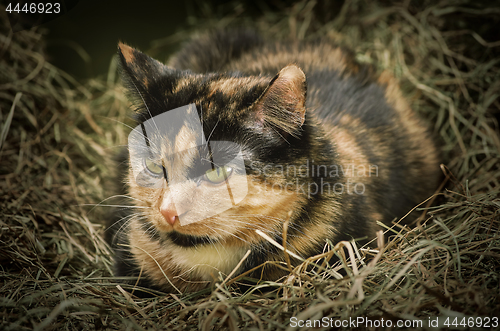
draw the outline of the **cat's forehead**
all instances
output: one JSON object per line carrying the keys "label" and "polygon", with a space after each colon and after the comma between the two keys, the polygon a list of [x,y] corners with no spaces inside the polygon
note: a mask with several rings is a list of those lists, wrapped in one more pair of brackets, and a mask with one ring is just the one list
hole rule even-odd
{"label": "cat's forehead", "polygon": [[214,150],[206,149],[205,146],[210,142],[218,141],[222,139],[225,143],[216,145],[220,150],[231,151],[231,142],[236,135],[233,131],[229,135],[221,136],[220,131],[227,132],[227,123],[221,124],[219,120],[214,124],[207,123],[201,116],[202,112],[201,107],[195,104],[190,104],[164,112],[148,119],[138,125],[129,135],[129,148],[140,157],[147,155],[157,158],[161,158],[167,156],[182,156],[183,162],[188,165],[192,163],[192,159],[206,153],[211,154]]}
{"label": "cat's forehead", "polygon": [[150,147],[161,146],[161,148],[157,148],[156,153],[163,154],[166,152],[173,153],[178,153],[183,150],[195,147],[206,143],[206,136],[204,132],[202,121],[200,117],[200,112],[197,108],[196,104],[190,104],[167,111],[157,115],[143,122],[134,130],[139,140],[146,140],[147,146]]}
{"label": "cat's forehead", "polygon": [[270,78],[266,77],[238,77],[237,74],[208,74],[206,75],[188,75],[177,79],[171,93],[167,92],[165,97],[175,100],[175,106],[181,106],[180,103],[194,103],[200,106],[204,112],[203,117],[209,117],[215,113],[224,113],[237,112],[252,105],[264,91],[268,84]]}
{"label": "cat's forehead", "polygon": [[[252,112],[254,104],[264,92],[269,84],[270,77],[260,76],[245,77],[237,74],[194,74],[177,72],[176,76],[164,77],[172,79],[167,83],[149,84],[145,102],[148,107],[144,107],[137,117],[138,121],[145,129],[138,127],[137,132],[140,144],[144,145],[147,140],[153,143],[144,146],[152,149],[152,153],[160,157],[167,155],[178,155],[182,152],[183,158],[196,158],[196,152],[192,155],[183,151],[193,149],[203,145],[210,141],[220,141],[233,142],[241,145],[245,143],[244,138],[241,134],[246,127],[246,120]],[[182,160],[189,165],[193,160]]]}
{"label": "cat's forehead", "polygon": [[217,76],[208,83],[208,98],[212,97],[215,93],[223,93],[229,96],[240,96],[245,94],[252,93],[253,89],[261,87],[265,87],[266,83],[268,82],[268,78],[263,79],[262,77],[245,77]]}
{"label": "cat's forehead", "polygon": [[163,70],[158,78],[147,80],[147,84],[142,84],[142,80],[136,81],[144,92],[140,94],[140,98],[136,99],[139,105],[136,119],[140,122],[177,108],[190,104],[196,104],[200,112],[200,117],[209,124],[223,118],[232,121],[237,118],[241,118],[258,99],[267,88],[272,77],[260,76],[244,76],[238,72],[218,74],[196,74],[187,71],[169,70]]}

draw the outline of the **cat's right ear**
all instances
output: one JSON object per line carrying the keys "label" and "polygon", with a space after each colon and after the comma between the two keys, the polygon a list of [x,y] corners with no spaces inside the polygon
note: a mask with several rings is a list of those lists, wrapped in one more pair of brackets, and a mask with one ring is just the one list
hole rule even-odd
{"label": "cat's right ear", "polygon": [[285,67],[273,78],[264,92],[260,97],[256,104],[256,117],[261,124],[272,126],[282,132],[282,136],[290,134],[296,136],[300,127],[302,126],[305,120],[305,115],[306,109],[305,105],[307,89],[306,77],[304,73],[298,66],[292,64]]}

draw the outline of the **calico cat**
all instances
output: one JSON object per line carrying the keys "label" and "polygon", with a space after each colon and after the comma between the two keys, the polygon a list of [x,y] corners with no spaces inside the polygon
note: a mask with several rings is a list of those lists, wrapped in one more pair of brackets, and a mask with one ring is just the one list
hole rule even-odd
{"label": "calico cat", "polygon": [[[286,247],[291,253],[304,258],[323,252],[326,241],[358,240],[361,245],[374,238],[378,221],[390,224],[433,193],[437,185],[439,169],[437,149],[426,127],[405,101],[394,78],[386,71],[377,77],[371,68],[355,63],[353,54],[328,42],[270,42],[249,31],[219,31],[195,39],[186,45],[165,65],[120,42],[118,52],[122,78],[135,108],[137,124],[129,137],[129,147],[122,156],[123,178],[131,209],[116,213],[109,222],[108,238],[115,251],[116,275],[137,277],[133,283],[166,291],[191,291],[205,288],[215,280],[232,272],[247,252],[252,250],[235,273],[240,274],[271,260],[249,275],[257,279],[276,280],[287,273],[284,253],[256,232],[261,231],[283,246],[284,221],[287,225]],[[299,263],[292,255],[292,265]]]}

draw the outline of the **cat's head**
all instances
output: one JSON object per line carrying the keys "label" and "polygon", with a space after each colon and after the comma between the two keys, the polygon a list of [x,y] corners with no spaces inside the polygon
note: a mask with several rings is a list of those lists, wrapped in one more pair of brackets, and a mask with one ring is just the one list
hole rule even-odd
{"label": "cat's head", "polygon": [[137,125],[129,137],[130,168],[128,178],[129,194],[136,201],[146,228],[154,226],[154,233],[171,238],[180,245],[189,246],[197,243],[220,241],[237,245],[254,240],[256,228],[266,232],[278,231],[289,211],[299,207],[304,198],[285,185],[292,179],[276,173],[267,174],[264,168],[278,164],[289,164],[306,146],[299,143],[303,133],[305,119],[306,79],[301,69],[293,64],[285,67],[274,76],[248,76],[238,72],[197,74],[171,68],[124,44],[119,44],[119,58],[123,80],[135,109]]}

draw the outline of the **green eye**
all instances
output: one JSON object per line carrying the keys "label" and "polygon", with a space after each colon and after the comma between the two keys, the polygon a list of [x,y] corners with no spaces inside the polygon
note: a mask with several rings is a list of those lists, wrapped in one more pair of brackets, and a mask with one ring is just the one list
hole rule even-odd
{"label": "green eye", "polygon": [[160,165],[159,165],[148,159],[146,159],[144,160],[145,166],[150,173],[155,176],[159,176],[163,175],[163,167]]}
{"label": "green eye", "polygon": [[205,179],[211,183],[215,184],[219,184],[225,181],[232,173],[233,168],[226,166],[222,166],[224,167],[217,167],[217,168],[206,171],[205,175]]}

